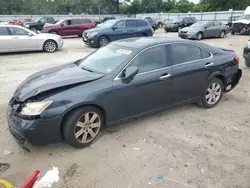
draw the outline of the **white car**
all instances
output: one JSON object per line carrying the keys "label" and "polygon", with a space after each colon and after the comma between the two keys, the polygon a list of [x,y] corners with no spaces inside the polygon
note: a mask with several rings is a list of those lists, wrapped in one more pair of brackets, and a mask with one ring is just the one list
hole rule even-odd
{"label": "white car", "polygon": [[31,31],[23,27],[15,25],[0,25],[0,53],[12,52],[31,51],[38,51],[42,50],[51,53],[63,47],[64,40],[60,37],[62,36],[51,34],[41,34],[43,33],[38,34]]}

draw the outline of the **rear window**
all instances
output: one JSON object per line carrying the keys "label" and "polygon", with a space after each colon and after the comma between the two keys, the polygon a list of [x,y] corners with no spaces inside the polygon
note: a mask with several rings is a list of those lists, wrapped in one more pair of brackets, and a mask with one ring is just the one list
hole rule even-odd
{"label": "rear window", "polygon": [[144,20],[137,20],[136,23],[137,21],[137,26],[142,26],[140,27],[144,26],[147,26],[149,24]]}
{"label": "rear window", "polygon": [[9,35],[7,28],[8,27],[0,27],[0,36],[7,35]]}

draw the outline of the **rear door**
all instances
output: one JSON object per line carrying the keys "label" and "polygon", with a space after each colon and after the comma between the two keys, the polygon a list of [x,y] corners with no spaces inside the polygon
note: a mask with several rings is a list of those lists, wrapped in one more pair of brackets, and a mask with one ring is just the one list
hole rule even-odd
{"label": "rear door", "polygon": [[41,49],[38,46],[38,42],[37,37],[33,35],[34,36],[29,36],[28,33],[30,33],[26,30],[22,28],[16,27],[9,27],[9,29],[11,33],[11,41],[10,41],[12,45],[16,52],[17,51],[21,51],[36,50]]}
{"label": "rear door", "polygon": [[219,22],[214,22],[214,27],[215,33],[213,34],[216,34],[212,37],[219,37],[220,34],[222,30],[222,24]]}
{"label": "rear door", "polygon": [[7,29],[7,25],[6,27],[0,27],[0,52],[9,52],[14,51],[14,47],[11,43],[12,37],[10,32],[8,28]]}
{"label": "rear door", "polygon": [[181,102],[199,97],[204,89],[207,83],[208,76],[213,72],[212,67],[213,69],[213,64],[210,52],[197,46],[192,44],[182,43],[169,44],[171,54],[171,61],[173,69],[173,74],[172,76],[174,84],[175,94],[173,100],[176,102]]}
{"label": "rear door", "polygon": [[70,26],[72,30],[72,35],[80,35],[78,36],[82,35],[82,33],[85,27],[85,24],[83,19],[72,19],[71,22],[71,26]]}
{"label": "rear door", "polygon": [[127,35],[126,33],[126,38],[135,37],[139,36],[139,34],[141,31],[140,27],[138,27],[136,20],[126,20],[126,31]]}

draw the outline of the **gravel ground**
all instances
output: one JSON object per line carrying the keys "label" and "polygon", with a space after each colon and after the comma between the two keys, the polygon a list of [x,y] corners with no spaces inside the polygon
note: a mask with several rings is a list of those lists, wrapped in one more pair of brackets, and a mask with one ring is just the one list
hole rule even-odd
{"label": "gravel ground", "polygon": [[[201,42],[217,46],[235,50],[240,57],[241,61],[240,66],[243,70],[243,77],[239,85],[232,91],[224,96],[219,105],[212,109],[205,110],[195,105],[189,105],[162,112],[158,114],[114,127],[105,130],[99,140],[90,147],[82,150],[77,150],[64,143],[36,148],[30,153],[23,151],[15,142],[7,130],[6,113],[7,104],[18,84],[28,76],[40,70],[79,59],[95,50],[85,46],[80,38],[66,38],[64,49],[52,54],[39,52],[6,54],[0,56],[0,144],[0,162],[8,162],[11,166],[5,173],[0,173],[0,177],[9,181],[18,186],[36,169],[40,169],[43,174],[53,166],[58,167],[60,172],[60,182],[56,187],[83,188],[134,188],[167,187],[172,188],[187,187],[218,188],[225,187],[250,188],[250,150],[249,146],[250,140],[250,86],[248,81],[250,77],[250,69],[246,68],[242,56],[242,50],[244,43],[249,38],[245,36],[229,36],[223,39],[208,39]],[[157,36],[176,36],[175,33],[166,34],[158,30]],[[14,153],[7,156],[3,154],[6,149]],[[160,173],[166,177],[160,180],[156,177]]]}

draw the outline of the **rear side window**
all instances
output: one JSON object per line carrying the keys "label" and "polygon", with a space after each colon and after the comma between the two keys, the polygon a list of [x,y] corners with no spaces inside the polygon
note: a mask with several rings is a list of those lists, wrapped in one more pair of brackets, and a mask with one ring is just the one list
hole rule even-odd
{"label": "rear side window", "polygon": [[206,51],[198,47],[193,45],[185,44],[177,43],[179,44],[172,44],[170,45],[171,49],[171,61],[173,65],[175,65],[187,62],[198,60],[210,57],[210,54]]}
{"label": "rear side window", "polygon": [[139,54],[133,61],[129,66],[129,67],[133,67],[135,66],[139,68],[139,73],[141,73],[156,70],[162,68],[167,67],[166,55],[166,51],[165,46],[157,46],[159,47],[154,47],[146,50]]}
{"label": "rear side window", "polygon": [[134,20],[127,20],[126,23],[126,27],[128,28],[132,28],[137,27],[137,22]]}
{"label": "rear side window", "polygon": [[83,20],[80,19],[76,19],[71,21],[71,25],[83,24]]}
{"label": "rear side window", "polygon": [[10,31],[11,31],[12,35],[28,35],[28,32],[25,30],[20,28],[14,27],[9,27]]}
{"label": "rear side window", "polygon": [[138,28],[139,27],[148,26],[148,22],[144,20],[136,20]]}
{"label": "rear side window", "polygon": [[0,36],[9,35],[7,28],[8,27],[0,27]]}
{"label": "rear side window", "polygon": [[88,19],[84,19],[83,22],[86,23],[92,23],[92,21]]}

